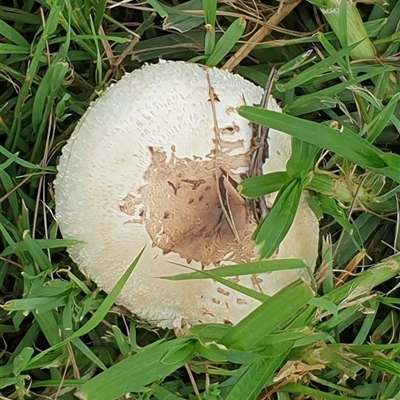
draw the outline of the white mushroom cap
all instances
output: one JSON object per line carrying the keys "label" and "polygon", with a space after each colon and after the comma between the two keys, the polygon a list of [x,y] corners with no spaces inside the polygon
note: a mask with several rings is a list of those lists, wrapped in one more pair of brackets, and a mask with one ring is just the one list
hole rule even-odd
{"label": "white mushroom cap", "polygon": [[[191,325],[201,322],[238,322],[260,303],[210,280],[169,281],[158,277],[188,272],[173,262],[199,269],[211,269],[217,266],[255,260],[257,255],[250,237],[257,226],[248,220],[246,204],[226,179],[223,183],[229,195],[229,203],[240,238],[239,244],[222,211],[216,186],[216,173],[223,168],[235,182],[239,182],[249,166],[252,129],[248,121],[237,114],[235,108],[243,104],[259,104],[263,90],[239,76],[217,69],[207,69],[199,65],[180,62],[162,62],[155,65],[148,65],[124,77],[91,106],[82,118],[64,149],[60,159],[55,187],[57,218],[64,238],[80,239],[84,243],[68,248],[71,257],[104,291],[110,291],[142,248],[147,247],[137,267],[117,300],[140,317],[163,327],[174,327],[181,318]],[[317,258],[318,224],[304,197],[293,225],[275,257],[305,259],[312,268]],[[272,295],[292,281],[304,275],[304,271],[294,270],[253,276],[237,277],[236,282]],[[290,153],[290,136],[270,130],[270,170],[284,169]],[[208,76],[217,96],[215,102],[220,142],[217,150],[209,89]],[[275,101],[271,98],[268,108],[280,110]]]}

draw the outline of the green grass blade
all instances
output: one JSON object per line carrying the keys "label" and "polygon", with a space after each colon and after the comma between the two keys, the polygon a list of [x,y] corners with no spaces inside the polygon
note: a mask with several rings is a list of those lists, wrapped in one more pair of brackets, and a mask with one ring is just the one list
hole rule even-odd
{"label": "green grass blade", "polygon": [[215,28],[216,18],[217,4],[217,0],[202,0],[203,6],[205,21],[206,32],[204,50],[205,56],[209,57],[213,52],[215,48]]}
{"label": "green grass blade", "polygon": [[150,4],[162,18],[167,16],[167,12],[162,3],[156,0],[147,0],[146,3]]}
{"label": "green grass blade", "polygon": [[348,217],[344,209],[339,205],[335,199],[329,196],[319,194],[311,199],[316,201],[322,212],[335,218],[335,221],[339,223],[346,231],[352,234],[352,226],[348,219]]}
{"label": "green grass blade", "polygon": [[[43,313],[36,314],[35,317],[39,325],[41,330],[46,338],[48,342],[51,346],[56,346],[62,342],[61,334],[60,331],[59,326],[56,319],[56,314],[54,310],[50,310]],[[30,361],[29,366],[35,363],[34,356]],[[51,299],[46,299],[50,302],[51,302]],[[56,352],[60,353],[61,351]]]}
{"label": "green grass blade", "polygon": [[309,2],[317,5],[320,9],[341,43],[342,47],[346,47],[347,44],[359,43],[356,48],[354,48],[350,54],[353,59],[364,59],[373,58],[375,55],[375,49],[369,38],[362,19],[358,10],[356,3],[339,0],[328,0],[324,1],[316,0],[308,0]]}
{"label": "green grass blade", "polygon": [[297,97],[293,102],[286,102],[285,111],[293,115],[298,115],[325,108],[329,109],[333,106],[324,104],[324,103],[329,102],[333,104],[337,103],[340,98],[344,97],[345,91],[350,89],[355,91],[355,86],[352,89],[352,86],[376,77],[383,73],[393,71],[393,67],[389,66],[384,66],[382,67],[377,67],[369,68],[367,73],[351,78],[335,85],[330,85],[327,87],[318,91]]}
{"label": "green grass blade", "polygon": [[323,296],[323,298],[337,304],[349,296],[355,298],[370,292],[375,287],[398,275],[400,272],[400,255],[395,255],[370,268],[362,273],[354,279],[346,283],[340,287]]}
{"label": "green grass blade", "polygon": [[261,258],[267,258],[271,257],[282,241],[291,227],[297,211],[303,187],[301,179],[296,178],[288,181],[280,191],[275,201],[273,206],[264,220],[263,220],[254,233],[253,238],[256,244],[258,252]]}
{"label": "green grass blade", "polygon": [[18,45],[0,43],[0,55],[10,55],[21,54],[28,55],[31,48]]}
{"label": "green grass blade", "polygon": [[42,358],[45,355],[54,350],[63,346],[74,339],[84,335],[88,333],[98,325],[100,324],[107,313],[112,306],[115,302],[118,296],[124,285],[129,278],[140,259],[145,249],[143,249],[127,269],[114,287],[87,323],[85,324],[65,340],[52,347],[49,348],[38,355],[32,359],[32,362],[36,362]]}
{"label": "green grass blade", "polygon": [[41,313],[45,313],[52,309],[66,305],[67,301],[67,296],[57,297],[30,297],[22,299],[14,299],[7,302],[3,305],[3,309],[11,312],[18,311],[28,312],[29,311],[34,313],[37,315]]}
{"label": "green grass blade", "polygon": [[335,245],[335,251],[336,255],[335,259],[336,263],[344,263],[348,261],[359,251],[364,247],[364,244],[380,223],[380,218],[374,215],[367,213],[361,213],[353,223],[353,233],[345,232],[345,233],[341,242]]}
{"label": "green grass blade", "polygon": [[72,343],[76,349],[77,349],[85,356],[95,365],[103,370],[106,370],[107,368],[105,365],[93,352],[81,339],[77,338],[72,340]]}
{"label": "green grass blade", "polygon": [[47,40],[56,30],[58,23],[60,14],[65,4],[62,0],[55,0],[53,3],[41,36],[34,50],[33,56],[29,63],[29,67],[26,74],[26,78],[19,92],[16,106],[15,107],[15,113],[10,134],[6,140],[5,147],[14,152],[17,146],[20,135],[22,122],[22,110],[23,108],[34,78],[37,73],[41,63],[42,56],[45,50]]}
{"label": "green grass blade", "polygon": [[292,151],[291,156],[286,165],[286,169],[289,176],[297,178],[298,177],[305,178],[309,171],[313,169],[314,167],[316,157],[319,150],[317,147],[310,143],[308,143],[295,137],[292,137]]}
{"label": "green grass blade", "polygon": [[[144,387],[164,377],[169,375],[179,368],[190,359],[193,354],[195,343],[192,339],[184,338],[180,338],[167,342],[158,342],[142,349],[135,355],[123,360],[90,380],[81,387],[76,394],[81,400],[112,400],[125,395],[130,392],[142,391]],[[162,359],[177,347],[184,349],[183,357],[177,357],[174,362],[170,358],[166,364]]]}
{"label": "green grass blade", "polygon": [[30,232],[25,231],[23,236],[23,240],[24,246],[34,260],[42,271],[51,271],[53,267],[49,259],[32,238],[29,233]]}
{"label": "green grass blade", "polygon": [[51,65],[47,71],[36,93],[33,106],[32,117],[32,125],[37,135],[35,145],[32,153],[31,160],[33,162],[38,162],[41,156],[40,152],[43,145],[43,137],[52,109],[53,103],[58,93],[62,87],[62,83],[69,68],[69,63],[62,61],[58,61]]}
{"label": "green grass blade", "polygon": [[[275,259],[277,260],[263,260],[227,266],[222,266],[211,270],[211,275],[214,277],[227,277],[248,275],[265,273],[280,270],[303,269],[307,269],[308,267],[304,260],[298,259],[293,259],[281,260]],[[204,271],[200,271],[196,272],[188,273],[171,276],[164,276],[163,279],[173,280],[175,281],[191,279],[205,279]]]}
{"label": "green grass blade", "polygon": [[291,89],[304,85],[311,80],[315,79],[314,77],[319,75],[323,73],[331,72],[330,68],[336,63],[340,63],[345,56],[358,45],[356,44],[352,44],[354,45],[345,48],[328,57],[312,66],[297,74],[291,79],[287,82],[277,85],[277,89],[280,91]]}
{"label": "green grass blade", "polygon": [[158,400],[180,400],[183,398],[177,396],[168,390],[163,387],[159,385],[154,385],[152,388],[152,393],[154,397]]}
{"label": "green grass blade", "polygon": [[[281,66],[279,68],[276,73],[276,76],[279,77],[283,76],[288,73],[294,70],[298,70],[299,68],[312,62],[315,60],[316,56],[310,57],[313,53],[312,49],[308,51],[290,60]],[[287,83],[286,83],[281,86],[276,85],[279,89],[288,88]],[[263,81],[263,83],[267,81],[267,77],[265,77]],[[245,68],[247,67],[242,67]]]}
{"label": "green grass blade", "polygon": [[232,389],[225,398],[225,400],[255,400],[258,396],[263,388],[272,382],[274,376],[277,369],[282,365],[288,354],[291,346],[290,344],[286,344],[281,354],[274,357],[263,357],[255,361],[246,368]]}
{"label": "green grass blade", "polygon": [[223,35],[218,41],[215,46],[213,51],[208,58],[206,62],[206,65],[211,67],[215,66],[222,61],[225,56],[231,51],[233,47],[237,42],[243,34],[246,26],[246,22],[244,18],[239,18],[232,23]]}
{"label": "green grass blade", "polygon": [[372,359],[371,364],[377,369],[384,372],[400,377],[400,363],[393,360],[389,358],[381,356],[377,356]]}
{"label": "green grass blade", "polygon": [[348,45],[348,2],[346,1],[340,1],[339,7],[338,22],[338,28],[339,28],[336,33],[342,45],[345,49]]}
{"label": "green grass blade", "polygon": [[242,116],[256,123],[267,126],[274,129],[280,130],[316,146],[331,150],[353,162],[376,172],[387,176],[400,183],[400,175],[394,165],[397,161],[400,166],[400,156],[393,154],[392,166],[388,166],[388,162],[384,159],[387,155],[364,139],[344,127],[341,131],[333,129],[325,125],[306,120],[257,107],[251,106],[241,106],[238,110]]}
{"label": "green grass blade", "polygon": [[11,26],[4,21],[4,20],[0,19],[0,36],[3,36],[12,42],[16,45],[25,48],[29,47],[29,44],[25,38],[16,30]]}
{"label": "green grass blade", "polygon": [[[166,7],[167,11],[167,15],[164,20],[163,27],[164,30],[174,30],[182,33],[186,32],[190,32],[196,28],[200,26],[204,25],[204,18],[202,15],[193,13],[194,10],[198,10],[201,6],[201,0],[189,0],[189,1],[178,4],[173,7]],[[207,33],[205,39],[207,41]],[[206,25],[206,29],[208,28]]]}
{"label": "green grass blade", "polygon": [[371,299],[371,300],[368,305],[369,310],[373,310],[371,311],[366,315],[362,325],[358,332],[356,337],[353,342],[354,344],[359,345],[363,344],[363,343],[369,339],[369,334],[376,318],[379,306],[379,301],[376,299]]}
{"label": "green grass blade", "polygon": [[240,183],[238,187],[239,191],[243,196],[250,198],[256,198],[267,194],[276,192],[280,190],[287,181],[289,177],[288,173],[284,171],[279,171],[270,173],[249,178],[246,179]]}
{"label": "green grass blade", "polygon": [[13,153],[7,150],[7,149],[0,145],[0,154],[4,155],[6,158],[11,159],[17,164],[28,169],[37,169],[43,171],[54,172],[54,168],[48,167],[49,168],[44,168],[40,166],[37,164],[33,164],[25,160],[18,157],[18,153],[13,154]]}
{"label": "green grass blade", "polygon": [[400,98],[400,93],[395,94],[389,102],[375,117],[366,127],[368,141],[373,142],[377,139],[392,118],[395,112],[398,102]]}
{"label": "green grass blade", "polygon": [[[233,290],[235,290],[248,296],[258,300],[262,302],[266,300],[269,296],[265,294],[259,292],[251,288],[246,287],[239,284],[233,281],[219,276],[214,274],[214,271],[216,271],[219,269],[215,269],[210,271],[202,270],[204,271],[198,271],[193,268],[190,268],[186,266],[186,268],[194,270],[200,275],[203,275],[204,278],[212,279]],[[169,278],[168,276],[164,278]],[[180,280],[180,278],[177,279]]]}
{"label": "green grass blade", "polygon": [[13,363],[13,372],[15,375],[19,375],[25,368],[28,364],[34,352],[33,348],[29,347],[26,347],[19,353],[18,357],[14,358]]}
{"label": "green grass blade", "polygon": [[[35,239],[35,247],[42,250],[45,249],[54,249],[67,247],[75,245],[81,243],[81,241],[70,239]],[[26,240],[21,242],[16,243],[20,251],[29,251],[29,247]],[[12,247],[6,247],[3,252],[0,253],[2,257],[7,256],[14,254]]]}
{"label": "green grass blade", "polygon": [[293,317],[306,305],[308,301],[314,297],[314,293],[306,282],[298,281],[286,287],[266,301],[241,321],[224,336],[221,341],[226,347],[244,350],[256,349],[258,344],[262,340],[264,336],[283,324]]}
{"label": "green grass blade", "polygon": [[281,388],[280,390],[289,393],[293,393],[310,396],[312,398],[320,398],[326,400],[373,400],[369,399],[357,397],[349,397],[342,395],[336,395],[329,392],[325,390],[324,391],[305,386],[300,384],[294,383],[289,383]]}

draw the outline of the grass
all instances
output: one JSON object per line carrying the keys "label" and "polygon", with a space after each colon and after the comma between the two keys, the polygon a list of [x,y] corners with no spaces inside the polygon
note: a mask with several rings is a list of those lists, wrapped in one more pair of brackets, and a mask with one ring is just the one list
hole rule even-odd
{"label": "grass", "polygon": [[[356,3],[337,0],[262,2],[169,1],[125,2],[98,0],[9,0],[0,4],[0,277],[0,356],[0,399],[74,399],[109,400],[119,398],[170,400],[179,399],[227,400],[274,399],[400,399],[399,288],[400,257],[399,220],[400,163],[399,148],[400,116],[399,1],[393,0]],[[74,243],[61,238],[53,216],[54,202],[52,187],[59,152],[84,110],[114,81],[124,74],[160,57],[198,62],[232,70],[263,86],[273,65],[277,70],[273,93],[283,107],[284,115],[247,105],[238,111],[253,121],[293,134],[294,151],[286,172],[254,177],[241,184],[242,193],[251,198],[279,190],[278,203],[261,225],[255,237],[266,257],[276,248],[292,221],[283,217],[297,208],[298,193],[305,187],[312,192],[310,203],[321,220],[321,251],[313,288],[299,281],[270,298],[259,296],[263,304],[235,327],[211,324],[195,326],[188,335],[177,338],[173,332],[156,329],[112,304],[140,256],[109,295],[102,292],[72,264],[64,248]],[[213,278],[226,283],[225,276],[281,268],[280,263],[262,262],[218,269],[218,275],[190,273],[172,279],[196,279]],[[279,227],[280,235],[273,236],[271,228]]]}

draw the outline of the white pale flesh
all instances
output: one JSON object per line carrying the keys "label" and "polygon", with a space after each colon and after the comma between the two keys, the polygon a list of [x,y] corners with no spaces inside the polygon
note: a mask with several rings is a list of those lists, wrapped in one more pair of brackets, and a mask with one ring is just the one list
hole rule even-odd
{"label": "white pale flesh", "polygon": [[[197,162],[212,161],[212,152],[215,148],[214,120],[212,116],[207,77],[208,73],[219,101],[215,102],[219,127],[235,126],[235,132],[220,134],[228,149],[230,143],[234,144],[229,154],[236,157],[248,152],[251,144],[252,130],[250,123],[235,112],[235,108],[243,104],[259,104],[263,90],[237,75],[216,69],[206,69],[198,65],[179,62],[162,62],[155,65],[150,65],[125,76],[88,109],[63,150],[55,183],[56,214],[63,237],[81,240],[85,243],[70,247],[68,251],[73,261],[105,291],[109,292],[143,247],[147,246],[137,267],[117,300],[138,316],[159,326],[173,328],[181,319],[190,324],[205,322],[237,323],[257,306],[259,302],[209,279],[174,282],[160,278],[190,271],[176,263],[200,269],[201,263],[194,261],[189,262],[173,251],[166,254],[154,244],[144,223],[139,221],[137,208],[129,215],[120,209],[121,202],[128,194],[140,202],[139,189],[147,184],[146,174],[152,161],[151,150],[165,153],[167,161],[189,158]],[[282,244],[276,257],[305,259],[312,268],[317,258],[318,230],[317,220],[307,205],[307,194],[304,194],[301,206],[290,231]],[[298,271],[286,271],[260,275],[257,286],[251,276],[239,277],[238,283],[272,295],[284,286],[303,275]],[[284,169],[290,153],[290,138],[285,134],[271,130],[270,135],[270,158],[264,167],[264,172]],[[268,107],[280,111],[272,98]],[[241,165],[238,172],[245,172],[247,165]],[[159,173],[154,165],[152,172]]]}

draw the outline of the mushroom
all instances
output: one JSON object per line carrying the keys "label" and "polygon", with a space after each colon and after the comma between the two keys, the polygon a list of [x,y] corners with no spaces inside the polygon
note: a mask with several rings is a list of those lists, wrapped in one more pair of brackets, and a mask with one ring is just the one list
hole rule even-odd
{"label": "mushroom", "polygon": [[[111,290],[129,265],[143,247],[148,245],[132,275],[117,300],[136,315],[161,327],[179,327],[182,321],[191,325],[202,322],[236,323],[258,306],[259,302],[210,279],[174,281],[159,278],[186,272],[179,264],[202,270],[256,260],[258,256],[251,238],[257,224],[249,217],[245,199],[238,194],[236,187],[249,168],[252,138],[252,125],[236,113],[235,108],[243,104],[259,104],[264,90],[239,76],[219,69],[181,62],[164,62],[148,65],[127,75],[112,87],[86,111],[63,150],[55,183],[56,215],[63,238],[79,239],[81,243],[71,246],[68,251],[73,261],[106,292]],[[307,203],[307,196],[305,192],[292,227],[273,258],[302,258],[313,268],[317,256],[318,234],[317,220]],[[289,270],[250,276],[235,277],[235,282],[271,295],[299,277],[307,278],[305,271]],[[264,166],[264,171],[284,170],[291,151],[290,137],[283,133],[270,130],[270,158]],[[270,98],[268,108],[280,111],[274,99]],[[273,196],[266,199],[271,203]]]}

